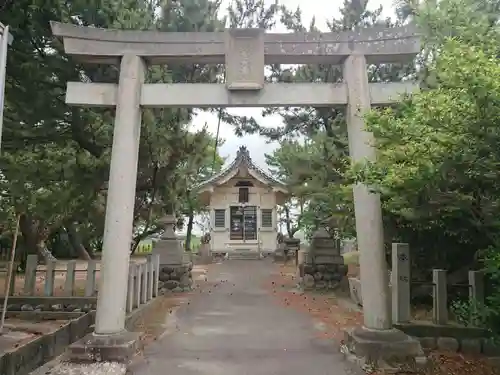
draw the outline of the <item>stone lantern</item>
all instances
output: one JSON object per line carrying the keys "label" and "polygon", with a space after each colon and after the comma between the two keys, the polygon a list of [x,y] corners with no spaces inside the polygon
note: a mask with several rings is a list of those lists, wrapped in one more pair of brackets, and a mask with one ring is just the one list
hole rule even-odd
{"label": "stone lantern", "polygon": [[304,288],[309,289],[335,289],[347,274],[347,268],[344,264],[343,258],[340,254],[339,242],[332,238],[328,232],[324,227],[320,227],[313,235],[309,251],[305,256],[304,263],[302,267],[302,280]]}
{"label": "stone lantern", "polygon": [[160,290],[164,292],[169,291],[178,292],[191,290],[193,283],[191,271],[192,271],[193,265],[188,254],[185,253],[182,245],[182,241],[175,235],[174,227],[176,220],[174,215],[167,214],[160,220],[160,224],[164,226],[164,232],[159,239],[154,245],[153,250],[153,254],[158,254],[160,258],[160,270],[159,272]]}

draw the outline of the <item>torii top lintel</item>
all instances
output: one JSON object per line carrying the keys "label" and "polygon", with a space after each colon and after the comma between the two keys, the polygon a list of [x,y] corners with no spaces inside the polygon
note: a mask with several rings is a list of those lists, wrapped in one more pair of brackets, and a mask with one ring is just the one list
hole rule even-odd
{"label": "torii top lintel", "polygon": [[376,27],[361,29],[354,31],[322,33],[267,33],[261,29],[229,29],[219,32],[170,32],[103,29],[51,22],[53,34],[64,39],[64,48],[66,53],[77,57],[82,61],[94,63],[109,63],[114,64],[126,53],[143,57],[151,64],[161,64],[171,62],[210,63],[225,63],[231,38],[245,39],[258,46],[266,64],[339,64],[348,56],[355,54],[364,55],[369,63],[408,62],[420,51],[420,40],[417,28],[412,24],[396,28]]}
{"label": "torii top lintel", "polygon": [[231,164],[220,172],[209,179],[194,187],[194,191],[201,193],[205,191],[210,191],[214,186],[222,185],[238,174],[240,168],[245,168],[249,175],[262,183],[271,187],[276,191],[286,195],[289,193],[286,184],[274,178],[256,165],[253,161],[246,146],[241,146],[238,151],[236,157]]}

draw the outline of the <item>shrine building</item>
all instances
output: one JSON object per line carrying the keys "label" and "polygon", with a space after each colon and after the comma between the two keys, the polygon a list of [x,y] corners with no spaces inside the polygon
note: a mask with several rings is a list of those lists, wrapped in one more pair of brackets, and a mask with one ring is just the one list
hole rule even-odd
{"label": "shrine building", "polygon": [[286,185],[274,178],[254,164],[246,147],[241,145],[234,161],[226,168],[211,178],[203,182],[196,187],[200,202],[210,210],[210,250],[213,255],[227,253],[229,258],[258,258],[263,254],[273,253],[276,248],[278,225],[276,206],[285,203],[289,193]]}

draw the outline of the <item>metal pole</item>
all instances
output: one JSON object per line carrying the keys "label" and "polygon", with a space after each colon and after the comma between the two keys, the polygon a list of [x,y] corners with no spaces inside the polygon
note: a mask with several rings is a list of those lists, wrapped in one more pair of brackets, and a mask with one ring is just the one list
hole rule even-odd
{"label": "metal pole", "polygon": [[13,39],[11,34],[9,32],[9,26],[6,26],[0,23],[0,29],[1,33],[0,46],[0,149],[1,151],[1,146],[3,127],[4,98],[5,94],[6,67],[7,59],[7,53],[8,47],[12,42]]}
{"label": "metal pole", "polygon": [[0,325],[0,335],[3,334],[3,331],[8,303],[8,298],[10,294],[11,279],[14,273],[14,263],[17,244],[17,240],[19,233],[20,215],[17,216],[15,232],[13,239],[13,242],[11,252],[11,256],[6,281],[5,294],[2,311]]}

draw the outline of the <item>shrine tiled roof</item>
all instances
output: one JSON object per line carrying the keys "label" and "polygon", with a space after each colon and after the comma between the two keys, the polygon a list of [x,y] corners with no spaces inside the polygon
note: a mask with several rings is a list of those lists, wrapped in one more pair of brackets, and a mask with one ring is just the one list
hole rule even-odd
{"label": "shrine tiled roof", "polygon": [[270,185],[277,186],[282,188],[286,188],[285,184],[272,176],[259,167],[253,162],[248,150],[245,146],[240,146],[236,157],[231,164],[215,175],[199,184],[195,188],[195,190],[200,190],[208,186],[216,185],[218,181],[226,177],[235,170],[244,165],[249,171],[253,171],[257,175],[263,180],[267,181]]}

